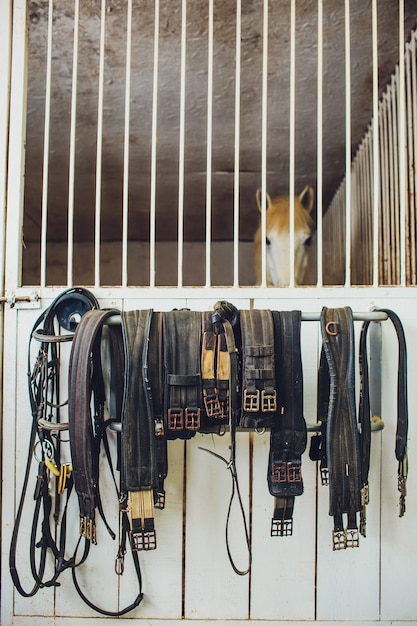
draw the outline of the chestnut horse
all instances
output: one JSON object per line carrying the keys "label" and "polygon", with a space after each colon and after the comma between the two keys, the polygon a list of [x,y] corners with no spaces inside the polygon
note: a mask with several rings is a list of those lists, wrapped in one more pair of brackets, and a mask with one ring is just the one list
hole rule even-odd
{"label": "chestnut horse", "polygon": [[[277,286],[288,286],[290,282],[290,202],[289,196],[281,196],[272,198],[267,192],[266,197],[266,277],[268,285]],[[311,243],[314,225],[311,215],[314,203],[314,192],[312,186],[306,186],[299,196],[294,197],[294,276],[296,285],[303,284],[308,264],[308,247]],[[254,236],[255,267],[257,278],[257,284],[261,284],[261,223]],[[261,213],[261,190],[257,189],[256,196],[258,207]]]}

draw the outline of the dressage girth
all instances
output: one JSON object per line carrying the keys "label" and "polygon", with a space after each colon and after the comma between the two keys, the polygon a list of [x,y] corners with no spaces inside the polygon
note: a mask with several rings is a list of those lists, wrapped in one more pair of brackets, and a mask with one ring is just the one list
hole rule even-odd
{"label": "dressage girth", "polygon": [[[355,399],[355,361],[353,316],[350,307],[335,309],[323,307],[321,317],[321,327],[323,346],[329,368],[330,384],[329,403],[327,421],[327,456],[329,476],[329,514],[334,517],[333,549],[337,550],[359,546],[359,537],[356,517],[361,508],[361,469],[360,448]],[[347,514],[347,529],[344,528],[343,514]]]}
{"label": "dressage girth", "polygon": [[244,310],[240,312],[242,373],[242,407],[239,427],[244,428],[255,428],[259,429],[270,427],[274,421],[277,410],[277,395],[275,384],[274,328],[271,310]]}
{"label": "dressage girth", "polygon": [[163,313],[164,376],[164,405],[165,435],[168,440],[177,438],[186,439],[193,437],[200,428],[201,422],[201,414],[203,406],[202,395],[201,366],[201,313],[187,310],[176,310]]}
{"label": "dressage girth", "polygon": [[148,352],[152,315],[152,310],[130,311],[122,313],[122,324],[126,358],[125,391],[122,418],[122,464],[121,473],[122,493],[126,494],[128,511],[130,520],[130,542],[133,550],[148,550],[156,548],[156,537],[154,521],[154,493],[158,488],[157,454],[153,406],[150,396],[150,385],[146,383],[145,373],[148,361]]}
{"label": "dressage girth", "polygon": [[271,427],[267,480],[269,491],[274,497],[274,510],[271,526],[271,536],[287,536],[292,534],[293,528],[294,497],[303,494],[303,484],[301,466],[301,457],[306,448],[307,438],[307,429],[303,414],[303,380],[300,339],[301,311],[280,312],[272,311],[274,325],[276,370],[276,385],[279,410]]}

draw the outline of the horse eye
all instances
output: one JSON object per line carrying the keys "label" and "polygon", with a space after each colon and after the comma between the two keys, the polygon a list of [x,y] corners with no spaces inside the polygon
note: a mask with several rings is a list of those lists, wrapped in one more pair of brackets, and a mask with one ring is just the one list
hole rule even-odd
{"label": "horse eye", "polygon": [[271,243],[270,239],[267,237],[266,238],[266,244],[268,247]]}
{"label": "horse eye", "polygon": [[306,246],[310,246],[312,242],[312,238],[311,236],[309,237],[304,241],[304,245]]}

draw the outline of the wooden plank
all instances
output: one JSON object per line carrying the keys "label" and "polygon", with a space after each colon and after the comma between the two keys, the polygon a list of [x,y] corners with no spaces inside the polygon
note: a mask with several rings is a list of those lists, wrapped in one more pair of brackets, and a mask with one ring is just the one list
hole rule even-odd
{"label": "wooden plank", "polygon": [[[185,617],[189,619],[247,619],[249,606],[249,576],[236,576],[229,562],[225,542],[225,529],[226,517],[231,491],[231,478],[225,463],[199,448],[201,446],[211,450],[229,460],[229,437],[227,433],[224,437],[199,434],[187,443],[187,480],[185,538]],[[230,523],[230,548],[237,567],[243,570],[247,567],[248,558],[241,515],[235,497]],[[249,490],[249,439],[247,433],[239,433],[237,439],[237,467],[241,492],[246,514],[248,516]]]}

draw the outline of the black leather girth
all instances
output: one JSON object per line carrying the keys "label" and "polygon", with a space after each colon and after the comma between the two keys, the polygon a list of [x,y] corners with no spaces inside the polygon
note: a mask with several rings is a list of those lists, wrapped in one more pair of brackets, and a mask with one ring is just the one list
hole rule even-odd
{"label": "black leather girth", "polygon": [[267,310],[244,310],[240,312],[242,369],[242,406],[240,424],[240,428],[261,428],[270,427],[275,418],[277,409],[277,398],[275,385],[274,329],[271,311]]}
{"label": "black leather girth", "polygon": [[307,431],[303,413],[303,381],[300,339],[301,311],[280,312],[272,311],[274,325],[276,368],[276,384],[279,410],[271,427],[270,446],[267,477],[269,491],[274,497],[274,511],[271,526],[271,536],[287,536],[292,534],[293,520],[294,497],[303,493],[303,485],[301,467],[301,457],[306,448],[307,438]]}
{"label": "black leather girth", "polygon": [[[74,485],[78,496],[80,512],[80,535],[96,544],[95,513],[96,506],[101,512],[101,505],[98,486],[99,482],[98,477],[99,449],[105,430],[104,417],[104,383],[102,375],[100,349],[103,326],[111,316],[118,315],[119,311],[110,309],[105,311],[89,311],[82,318],[77,327],[73,341],[69,365],[69,397],[68,401],[69,433]],[[94,416],[91,415],[91,401],[94,397]]]}
{"label": "black leather girth", "polygon": [[[353,315],[349,307],[334,309],[323,307],[321,317],[321,329],[323,345],[327,360],[330,377],[330,390],[327,423],[327,455],[329,475],[329,514],[334,517],[333,549],[337,550],[359,546],[359,537],[356,517],[361,508],[361,471],[360,444],[355,401],[355,357]],[[347,529],[344,528],[343,514],[347,514]]]}
{"label": "black leather girth", "polygon": [[131,525],[130,536],[132,548],[136,550],[148,550],[156,548],[156,538],[154,520],[154,490],[157,485],[157,470],[155,440],[155,426],[152,406],[148,399],[148,389],[145,383],[144,369],[148,359],[148,349],[152,315],[152,310],[126,311],[122,315],[126,365],[124,405],[122,417],[122,492],[127,495],[129,516]]}
{"label": "black leather girth", "polygon": [[177,310],[163,313],[164,363],[164,409],[165,431],[167,439],[189,439],[200,429],[202,402],[202,388],[200,367],[201,349],[201,313],[187,310]]}

